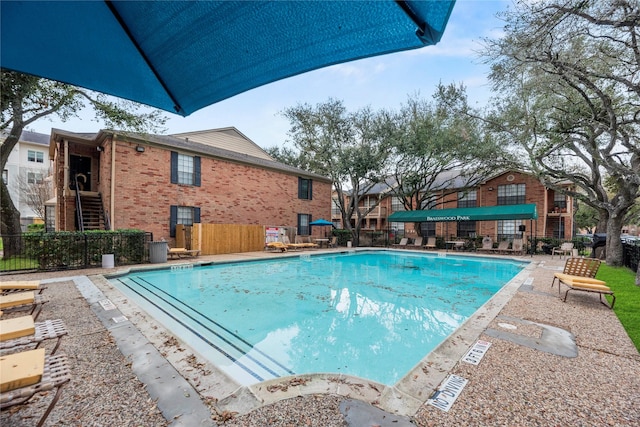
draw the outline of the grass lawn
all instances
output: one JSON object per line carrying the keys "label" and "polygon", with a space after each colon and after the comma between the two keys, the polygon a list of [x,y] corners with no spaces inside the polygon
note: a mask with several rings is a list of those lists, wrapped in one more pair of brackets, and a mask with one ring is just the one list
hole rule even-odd
{"label": "grass lawn", "polygon": [[7,260],[0,258],[0,272],[9,271],[27,270],[32,269],[37,269],[39,265],[37,260],[32,259],[24,257],[13,257]]}
{"label": "grass lawn", "polygon": [[608,286],[613,290],[616,296],[616,302],[614,311],[636,347],[640,352],[640,287],[635,285],[635,272],[628,268],[624,267],[611,267],[604,264],[601,264],[596,277],[601,280],[606,281]]}

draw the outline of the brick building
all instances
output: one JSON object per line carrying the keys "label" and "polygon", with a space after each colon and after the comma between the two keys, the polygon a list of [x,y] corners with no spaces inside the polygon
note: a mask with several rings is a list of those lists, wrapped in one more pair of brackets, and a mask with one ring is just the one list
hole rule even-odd
{"label": "brick building", "polygon": [[330,179],[274,161],[269,155],[234,127],[166,136],[129,134],[105,130],[93,134],[75,133],[53,129],[48,153],[53,161],[56,202],[55,218],[56,230],[73,230],[94,228],[103,229],[140,229],[153,233],[154,240],[165,239],[172,243],[176,224],[208,223],[221,224],[253,224],[271,226],[296,227],[299,235],[307,235],[316,230],[308,225],[312,220],[330,215],[331,183]]}
{"label": "brick building", "polygon": [[[535,204],[538,215],[537,220],[509,220],[438,222],[420,223],[423,236],[457,237],[482,236],[489,235],[496,241],[512,237],[518,234],[521,226],[525,227],[528,235],[568,239],[572,238],[574,207],[573,199],[546,187],[535,176],[517,171],[506,171],[486,179],[478,185],[467,189],[463,180],[453,176],[444,177],[434,184],[439,188],[428,204],[417,209],[441,209],[481,207],[522,204]],[[380,202],[364,219],[363,230],[394,231],[398,234],[413,237],[418,235],[413,222],[390,222],[386,219],[394,213],[405,210],[403,203],[390,192],[390,184],[379,184],[368,193],[360,203],[362,209]],[[334,206],[332,219],[336,225],[341,226],[339,212]]]}

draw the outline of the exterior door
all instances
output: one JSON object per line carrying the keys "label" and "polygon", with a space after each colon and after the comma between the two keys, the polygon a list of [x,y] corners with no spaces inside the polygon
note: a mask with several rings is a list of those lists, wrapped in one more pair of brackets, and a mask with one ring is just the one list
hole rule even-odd
{"label": "exterior door", "polygon": [[75,177],[78,177],[78,186],[80,191],[91,191],[91,163],[92,159],[89,157],[73,155],[70,155],[70,174],[69,179],[70,185],[70,189],[75,189]]}

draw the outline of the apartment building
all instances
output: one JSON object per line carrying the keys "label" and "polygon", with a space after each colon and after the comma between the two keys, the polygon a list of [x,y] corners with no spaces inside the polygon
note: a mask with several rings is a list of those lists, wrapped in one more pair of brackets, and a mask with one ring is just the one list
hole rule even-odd
{"label": "apartment building", "polygon": [[[130,134],[106,130],[88,134],[52,129],[49,155],[54,163],[54,180],[56,191],[55,225],[57,230],[73,230],[93,228],[120,229],[140,229],[153,233],[154,240],[174,241],[176,224],[210,223],[217,224],[255,224],[269,226],[295,227],[300,236],[322,231],[308,225],[315,219],[328,217],[330,211],[331,179],[276,162],[261,148],[234,127],[165,136]],[[86,206],[96,206],[91,211]]]}

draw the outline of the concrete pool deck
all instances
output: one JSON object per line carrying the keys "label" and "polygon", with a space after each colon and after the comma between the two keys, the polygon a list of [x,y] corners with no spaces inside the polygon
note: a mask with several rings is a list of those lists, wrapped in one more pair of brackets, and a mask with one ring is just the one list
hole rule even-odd
{"label": "concrete pool deck", "polygon": [[[571,295],[565,304],[558,297],[558,289],[549,287],[554,273],[563,267],[565,261],[544,256],[514,258],[533,262],[467,321],[454,335],[415,367],[406,377],[391,388],[364,379],[334,374],[299,375],[242,387],[219,375],[184,344],[172,337],[114,289],[102,275],[125,269],[72,272],[60,272],[16,277],[45,279],[50,283],[48,293],[63,283],[81,293],[88,305],[69,315],[78,318],[89,316],[99,319],[129,363],[131,369],[170,425],[213,425],[231,417],[224,425],[348,425],[355,426],[396,425],[547,425],[631,425],[640,418],[637,402],[640,397],[640,356],[612,311],[599,303],[596,294]],[[467,379],[467,384],[447,412],[425,403],[446,376],[451,374]],[[279,253],[261,252],[197,258],[196,262],[221,261],[284,256]],[[477,366],[463,362],[462,358],[478,339],[492,343]],[[67,390],[49,418],[51,422],[65,417],[64,411],[72,411],[73,405],[63,404]],[[58,318],[65,305],[63,298],[46,307],[42,316]],[[31,412],[28,404],[6,419],[11,424],[22,419],[19,415]],[[0,422],[4,423],[7,414],[3,412]],[[74,339],[74,332],[70,331],[69,341]],[[163,265],[146,265],[155,269]],[[299,419],[297,424],[286,419]],[[184,260],[169,264],[183,264]]]}

